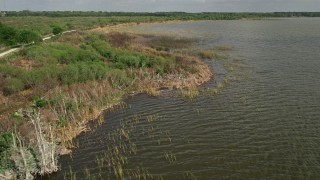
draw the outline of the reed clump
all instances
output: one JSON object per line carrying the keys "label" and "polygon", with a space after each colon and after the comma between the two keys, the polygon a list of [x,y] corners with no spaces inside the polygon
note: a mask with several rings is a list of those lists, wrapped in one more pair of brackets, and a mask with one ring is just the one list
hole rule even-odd
{"label": "reed clump", "polygon": [[191,87],[193,88],[184,89],[180,90],[179,95],[184,99],[190,101],[194,100],[198,97],[200,93],[198,88],[196,87]]}

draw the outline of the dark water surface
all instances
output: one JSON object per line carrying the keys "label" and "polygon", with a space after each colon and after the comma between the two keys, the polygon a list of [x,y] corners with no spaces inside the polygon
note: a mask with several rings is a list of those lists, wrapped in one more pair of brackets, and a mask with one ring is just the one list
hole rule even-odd
{"label": "dark water surface", "polygon": [[[71,168],[77,179],[85,179],[85,170],[98,179],[115,179],[110,170],[104,166],[99,166],[96,159],[102,156],[106,157],[106,150],[122,140],[112,141],[108,134],[121,126],[129,131],[130,140],[123,138],[123,144],[132,144],[136,149],[136,153],[123,155],[129,163],[122,166],[123,172],[132,171],[149,172],[148,180],[152,176],[158,179],[269,179],[320,179],[320,18],[314,18],[284,19],[255,21],[217,21],[191,22],[134,27],[133,30],[148,32],[165,32],[181,34],[190,34],[204,39],[198,46],[204,48],[211,47],[215,45],[233,45],[235,49],[227,53],[229,58],[222,60],[207,60],[206,62],[214,69],[216,76],[210,83],[203,86],[199,98],[191,102],[172,96],[170,92],[164,90],[161,97],[150,97],[146,95],[139,95],[127,98],[127,108],[114,112],[106,113],[104,125],[97,127],[94,131],[83,135],[78,138],[79,148],[74,151],[72,158],[66,156],[59,159],[63,170],[53,175],[49,179],[63,179]],[[221,94],[217,96],[209,96],[204,92],[209,88],[214,88],[229,77],[230,82],[225,84]],[[125,179],[136,179],[131,176],[125,175]]]}

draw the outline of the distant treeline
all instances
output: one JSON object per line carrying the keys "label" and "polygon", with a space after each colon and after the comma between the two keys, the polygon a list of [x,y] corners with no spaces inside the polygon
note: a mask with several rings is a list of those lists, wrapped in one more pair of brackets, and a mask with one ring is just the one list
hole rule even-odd
{"label": "distant treeline", "polygon": [[320,17],[320,12],[281,12],[259,13],[237,13],[215,12],[189,13],[181,12],[160,12],[152,13],[130,12],[106,12],[98,11],[100,12],[90,11],[33,11],[26,10],[22,11],[7,11],[6,14],[8,16],[36,16],[59,17],[83,17],[90,16],[97,17],[120,16],[143,16],[164,17],[167,19],[188,20],[188,19],[192,20],[203,19],[213,20],[218,19],[233,19],[252,18],[275,17]]}

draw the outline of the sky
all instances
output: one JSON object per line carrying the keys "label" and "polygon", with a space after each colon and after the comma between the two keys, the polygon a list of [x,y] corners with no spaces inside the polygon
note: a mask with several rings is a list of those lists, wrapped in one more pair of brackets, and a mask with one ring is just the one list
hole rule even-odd
{"label": "sky", "polygon": [[320,11],[320,0],[0,0],[0,10],[4,11],[8,11],[12,10],[17,11],[23,10],[42,11],[57,11],[55,10],[63,11],[67,10],[82,11],[115,11],[138,12],[166,12],[173,11],[196,12],[264,12],[287,11]]}

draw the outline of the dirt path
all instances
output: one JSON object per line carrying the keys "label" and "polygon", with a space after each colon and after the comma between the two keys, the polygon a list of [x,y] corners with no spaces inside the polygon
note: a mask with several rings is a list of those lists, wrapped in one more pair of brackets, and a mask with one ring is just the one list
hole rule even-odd
{"label": "dirt path", "polygon": [[0,54],[0,58],[2,58],[12,53],[20,50],[22,48],[13,48],[11,49],[6,51]]}

